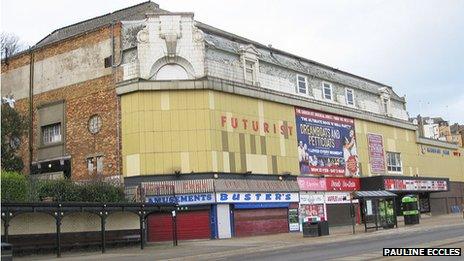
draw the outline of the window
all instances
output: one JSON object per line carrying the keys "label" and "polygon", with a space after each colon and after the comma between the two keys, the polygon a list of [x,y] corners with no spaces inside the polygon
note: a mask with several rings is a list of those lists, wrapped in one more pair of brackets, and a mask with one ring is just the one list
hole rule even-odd
{"label": "window", "polygon": [[187,72],[183,67],[178,64],[166,64],[159,69],[156,74],[156,80],[180,80],[189,79],[188,73]]}
{"label": "window", "polygon": [[43,144],[49,144],[59,142],[61,141],[61,123],[55,123],[57,124],[45,125],[47,126],[42,126],[42,138]]}
{"label": "window", "polygon": [[402,170],[401,160],[400,157],[400,153],[391,152],[387,152],[387,170],[391,172],[401,172]]}
{"label": "window", "polygon": [[354,91],[351,89],[347,89],[349,88],[345,89],[346,104],[349,105],[354,106]]}
{"label": "window", "polygon": [[92,156],[91,158],[87,158],[87,166],[89,175],[93,175],[94,169],[94,159]]}
{"label": "window", "polygon": [[307,79],[306,77],[301,75],[297,75],[297,93],[303,94],[307,94]]}
{"label": "window", "polygon": [[104,161],[104,157],[102,156],[96,156],[94,157],[88,157],[87,160],[87,166],[89,175],[93,175],[96,169],[96,174],[100,174],[99,175],[103,174]]}
{"label": "window", "polygon": [[323,83],[323,98],[328,100],[332,100],[333,99],[332,96],[332,85],[328,83]]}
{"label": "window", "polygon": [[254,62],[250,60],[245,60],[245,81],[246,83],[253,84],[255,81],[255,76],[256,78],[255,71],[255,62]]}
{"label": "window", "polygon": [[110,57],[106,57],[104,60],[104,64],[105,68],[108,68],[112,66],[113,65],[112,62],[112,56],[108,56]]}
{"label": "window", "polygon": [[97,156],[96,159],[96,166],[97,174],[99,174],[99,175],[103,174],[103,156]]}
{"label": "window", "polygon": [[385,114],[388,114],[389,112],[389,99],[383,98],[382,101],[383,109]]}

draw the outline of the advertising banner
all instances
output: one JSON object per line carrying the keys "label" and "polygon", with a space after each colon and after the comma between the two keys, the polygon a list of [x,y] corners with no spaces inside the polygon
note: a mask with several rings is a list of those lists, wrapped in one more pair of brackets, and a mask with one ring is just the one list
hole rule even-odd
{"label": "advertising banner", "polygon": [[310,221],[314,219],[319,220],[317,221],[324,220],[325,220],[325,214],[324,205],[322,204],[315,204],[313,205],[300,205],[299,210],[301,223]]}
{"label": "advertising banner", "polygon": [[368,145],[369,159],[372,173],[381,174],[385,172],[385,156],[384,152],[383,139],[382,135],[374,134],[368,134],[367,137],[368,141]]}
{"label": "advertising banner", "polygon": [[246,193],[228,193],[216,193],[216,199],[217,203],[254,203],[277,202],[299,202],[299,193],[258,193],[254,192]]}
{"label": "advertising banner", "polygon": [[354,123],[354,119],[310,110],[301,108],[295,108],[297,140],[297,145],[300,169],[301,174],[312,174],[342,176],[358,176],[359,172],[359,163],[357,151]]}
{"label": "advertising banner", "polygon": [[447,180],[426,180],[404,179],[384,179],[385,190],[404,191],[448,191]]}
{"label": "advertising banner", "polygon": [[299,225],[298,209],[289,209],[288,212],[289,227],[289,231],[299,231],[300,226]]}

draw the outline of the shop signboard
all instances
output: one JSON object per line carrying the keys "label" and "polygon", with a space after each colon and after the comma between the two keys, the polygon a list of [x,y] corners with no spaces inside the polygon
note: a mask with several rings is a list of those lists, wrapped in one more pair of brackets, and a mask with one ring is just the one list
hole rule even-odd
{"label": "shop signboard", "polygon": [[300,204],[323,204],[325,200],[324,195],[323,193],[316,194],[312,193],[310,194],[300,194]]}
{"label": "shop signboard", "polygon": [[355,132],[354,119],[315,111],[301,108],[295,108],[296,120],[297,146],[299,161],[300,173],[305,174],[327,175],[340,176],[358,176],[359,172],[359,162],[358,158]]}
{"label": "shop signboard", "polygon": [[227,192],[221,193],[216,193],[216,199],[217,203],[255,203],[278,202],[299,202],[299,193],[278,193],[272,192],[274,193],[248,192],[239,193]]}
{"label": "shop signboard", "polygon": [[261,180],[239,179],[214,179],[214,185],[216,192],[227,192],[231,191],[238,192],[262,191],[271,192],[295,192],[299,191],[297,184],[293,181],[285,180]]}
{"label": "shop signboard", "polygon": [[325,203],[328,204],[344,204],[351,203],[350,196],[350,194],[348,193],[325,193]]}
{"label": "shop signboard", "polygon": [[360,182],[359,178],[332,177],[325,178],[309,177],[298,177],[297,180],[300,190],[301,191],[353,191],[360,190]]}
{"label": "shop signboard", "polygon": [[326,185],[326,179],[324,178],[304,177],[297,177],[297,182],[301,191],[325,191],[327,186]]}
{"label": "shop signboard", "polygon": [[142,182],[141,185],[144,191],[145,195],[153,196],[156,195],[165,195],[184,194],[188,194],[209,193],[214,191],[213,179],[200,179],[198,180],[186,180],[166,181]]}
{"label": "shop signboard", "polygon": [[358,178],[326,178],[326,190],[329,191],[355,191],[360,190],[360,179]]}
{"label": "shop signboard", "polygon": [[369,133],[371,134],[367,134],[369,159],[371,170],[372,173],[381,174],[385,172],[385,157],[384,150],[383,139],[382,135],[377,134],[373,134]]}
{"label": "shop signboard", "polygon": [[390,179],[388,178],[384,180],[384,185],[386,190],[401,191],[448,191],[448,185],[446,180],[428,180],[406,179]]}
{"label": "shop signboard", "polygon": [[193,194],[169,195],[146,196],[146,201],[150,203],[176,203],[182,206],[183,205],[193,205],[208,204],[215,203],[215,198],[213,193],[203,193],[199,194]]}

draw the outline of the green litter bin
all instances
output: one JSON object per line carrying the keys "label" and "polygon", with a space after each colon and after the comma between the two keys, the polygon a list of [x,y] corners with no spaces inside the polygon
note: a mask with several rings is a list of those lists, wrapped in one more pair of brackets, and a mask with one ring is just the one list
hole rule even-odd
{"label": "green litter bin", "polygon": [[410,225],[419,224],[419,217],[420,213],[419,213],[417,201],[417,197],[409,195],[402,198],[402,207],[405,225]]}

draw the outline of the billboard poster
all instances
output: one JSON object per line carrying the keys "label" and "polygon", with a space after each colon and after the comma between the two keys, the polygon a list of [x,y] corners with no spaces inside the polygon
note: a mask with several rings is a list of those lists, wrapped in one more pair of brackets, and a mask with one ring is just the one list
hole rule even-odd
{"label": "billboard poster", "polygon": [[374,134],[368,134],[367,137],[368,141],[368,145],[369,159],[371,168],[371,172],[377,174],[386,172],[385,171],[385,156],[384,152],[383,139],[382,135]]}
{"label": "billboard poster", "polygon": [[289,209],[288,211],[289,229],[291,232],[294,231],[299,231],[299,222],[298,209]]}
{"label": "billboard poster", "polygon": [[307,222],[309,221],[310,222],[314,219],[318,221],[325,220],[325,216],[324,205],[322,204],[315,204],[313,205],[300,205],[299,210],[301,223]]}
{"label": "billboard poster", "polygon": [[301,174],[331,175],[336,176],[359,176],[359,161],[357,152],[355,131],[354,124],[354,119],[315,111],[301,108],[295,108],[297,140],[297,145],[300,170]]}

